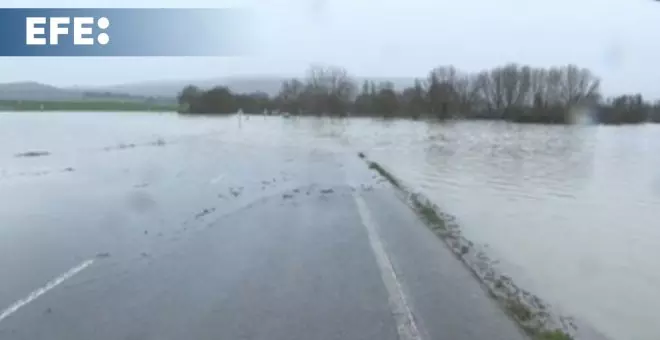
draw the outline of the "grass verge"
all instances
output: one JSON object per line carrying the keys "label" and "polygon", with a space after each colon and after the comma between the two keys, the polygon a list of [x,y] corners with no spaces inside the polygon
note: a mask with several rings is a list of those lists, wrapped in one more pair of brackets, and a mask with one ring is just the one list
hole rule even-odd
{"label": "grass verge", "polygon": [[538,334],[535,339],[538,340],[573,340],[573,338],[565,333],[560,331],[547,331]]}
{"label": "grass verge", "polygon": [[387,171],[381,166],[377,163],[373,162],[368,162],[369,164],[369,168],[376,171],[377,172],[386,179],[393,185],[398,188],[401,188],[401,185],[398,180]]}

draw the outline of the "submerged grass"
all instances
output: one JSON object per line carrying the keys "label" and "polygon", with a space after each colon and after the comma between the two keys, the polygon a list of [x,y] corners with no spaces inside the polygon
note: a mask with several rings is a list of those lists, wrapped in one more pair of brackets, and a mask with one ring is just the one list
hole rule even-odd
{"label": "submerged grass", "polygon": [[436,213],[435,209],[427,204],[422,203],[414,194],[411,198],[412,206],[431,228],[433,231],[439,230],[443,231],[447,230],[444,220]]}
{"label": "submerged grass", "polygon": [[516,318],[521,321],[526,322],[532,320],[533,316],[533,312],[526,306],[518,301],[509,301],[506,306],[509,312]]}
{"label": "submerged grass", "polygon": [[534,338],[534,340],[573,340],[573,337],[561,331],[545,331],[537,334]]}
{"label": "submerged grass", "polygon": [[401,185],[397,179],[376,162],[369,162],[369,168],[376,171],[382,176],[388,180],[391,184],[398,188],[402,188]]}
{"label": "submerged grass", "polygon": [[[533,321],[536,316],[534,310],[515,298],[510,297],[503,299],[492,288],[488,288],[487,291],[489,295],[501,303],[503,307],[529,336],[534,340],[575,340],[572,336],[561,330],[547,330],[540,327],[530,327],[529,323]],[[447,238],[448,230],[447,222],[438,214],[435,208],[431,203],[420,198],[418,194],[410,193],[394,175],[393,175],[376,162],[369,161],[363,152],[359,152],[358,156],[367,162],[369,168],[376,171],[391,183],[396,188],[409,195],[409,200],[413,208],[425,222],[429,228],[433,231],[441,238]],[[457,255],[463,261],[467,260],[461,257],[470,251],[469,247],[464,245],[459,248]],[[498,279],[494,284],[495,290],[504,288],[504,283]]]}

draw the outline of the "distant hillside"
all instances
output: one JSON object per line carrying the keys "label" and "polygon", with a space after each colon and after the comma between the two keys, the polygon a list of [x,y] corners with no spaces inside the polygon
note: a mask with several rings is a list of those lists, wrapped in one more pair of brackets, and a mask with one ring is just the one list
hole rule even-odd
{"label": "distant hillside", "polygon": [[[33,82],[0,83],[0,100],[58,101],[78,101],[82,100],[103,101],[111,100],[144,102],[169,104],[176,102],[176,97],[183,88],[188,85],[195,85],[203,89],[209,89],[216,86],[225,86],[235,93],[247,93],[262,92],[274,96],[279,92],[282,82],[288,79],[283,77],[265,77],[234,77],[194,80],[155,81],[104,86],[79,86],[64,88]],[[409,78],[356,78],[358,85],[367,79],[377,81],[390,81],[399,89],[413,84],[415,79]]]}
{"label": "distant hillside", "polygon": [[171,97],[175,98],[184,87],[188,85],[194,85],[204,89],[209,89],[216,86],[227,86],[232,92],[239,93],[263,92],[272,95],[278,94],[281,84],[287,78],[269,77],[233,77],[231,78],[221,78],[190,80],[156,81],[137,83],[122,84],[95,88],[89,88],[99,91],[104,91],[130,93],[134,95]]}
{"label": "distant hillside", "polygon": [[[194,80],[158,81],[124,84],[103,87],[89,88],[98,91],[105,91],[127,93],[134,95],[147,96],[176,97],[183,88],[188,85],[194,85],[204,89],[209,89],[216,86],[225,86],[235,93],[247,93],[262,92],[274,96],[279,92],[282,82],[290,78],[278,77],[265,77],[234,77]],[[389,81],[394,83],[395,87],[402,88],[414,84],[414,78],[357,78],[358,85],[367,79],[377,81]]]}
{"label": "distant hillside", "polygon": [[0,84],[0,99],[5,100],[78,100],[82,99],[82,93],[62,89],[49,85],[33,82],[16,82],[14,83],[10,83]]}
{"label": "distant hillside", "polygon": [[11,83],[0,83],[0,100],[23,101],[104,101],[142,102],[170,104],[176,102],[175,97],[145,96],[106,91],[92,91],[76,88],[61,88],[50,85],[33,82],[15,82]]}

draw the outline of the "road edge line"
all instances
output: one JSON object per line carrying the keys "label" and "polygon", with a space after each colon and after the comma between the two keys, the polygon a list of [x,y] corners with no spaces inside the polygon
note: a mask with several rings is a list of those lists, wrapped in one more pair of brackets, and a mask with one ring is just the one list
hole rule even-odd
{"label": "road edge line", "polygon": [[411,310],[407,302],[400,282],[398,279],[378,233],[376,223],[373,219],[364,199],[359,194],[353,193],[353,197],[358,209],[362,224],[365,227],[371,248],[379,268],[382,280],[388,293],[388,300],[390,308],[395,320],[400,340],[422,340]]}
{"label": "road edge line", "polygon": [[44,286],[32,292],[26,297],[17,301],[16,302],[0,312],[0,322],[8,318],[22,308],[61,284],[65,281],[71,278],[85,269],[94,263],[94,259],[89,259],[74,267],[63,274],[50,281]]}

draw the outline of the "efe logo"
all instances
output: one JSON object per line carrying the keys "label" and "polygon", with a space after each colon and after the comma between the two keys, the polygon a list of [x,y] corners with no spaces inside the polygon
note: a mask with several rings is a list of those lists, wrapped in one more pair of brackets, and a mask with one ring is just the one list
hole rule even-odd
{"label": "efe logo", "polygon": [[[101,45],[107,45],[110,41],[110,37],[107,33],[103,32],[96,35],[96,40],[93,36],[95,24],[101,30],[106,30],[110,25],[109,19],[105,17],[101,17],[95,22],[95,17],[26,17],[26,45],[58,45],[60,36],[65,36],[73,33],[73,45],[93,45],[97,42]],[[46,28],[48,28],[48,34],[46,34]]]}

